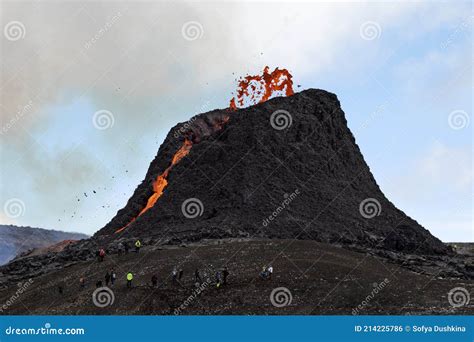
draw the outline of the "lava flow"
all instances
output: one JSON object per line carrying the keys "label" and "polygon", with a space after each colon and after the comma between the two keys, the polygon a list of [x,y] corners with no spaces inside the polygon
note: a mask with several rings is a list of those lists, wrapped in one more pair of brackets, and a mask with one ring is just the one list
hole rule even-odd
{"label": "lava flow", "polygon": [[154,192],[149,198],[146,205],[135,218],[132,219],[128,224],[121,228],[114,233],[119,233],[125,229],[139,217],[143,214],[155,204],[158,199],[162,194],[168,183],[167,178],[170,171],[178,162],[190,152],[192,146],[192,142],[186,138],[181,148],[174,154],[171,164],[167,167],[163,173],[159,175],[153,183],[153,190]]}
{"label": "lava flow", "polygon": [[[240,80],[238,85],[236,98],[232,98],[230,102],[230,109],[233,110],[237,109],[237,104],[243,108],[245,98],[254,103],[261,103],[267,101],[275,92],[284,91],[287,96],[294,95],[292,76],[286,69],[280,69],[276,68],[273,72],[269,73],[269,67],[265,66],[262,75],[251,76],[249,75]],[[202,136],[195,136],[193,140],[186,138],[183,144],[173,157],[171,163],[162,174],[158,175],[156,179],[153,183],[153,194],[148,198],[146,206],[142,209],[136,217],[132,218],[128,224],[117,230],[115,233],[120,233],[133,223],[138,217],[154,206],[157,201],[162,195],[164,190],[168,184],[167,178],[170,171],[179,161],[189,153],[193,145],[193,141],[198,144]],[[218,131],[222,129],[225,123],[230,119],[228,115],[219,119],[213,123],[212,132]]]}
{"label": "lava flow", "polygon": [[261,103],[267,101],[276,91],[285,91],[286,96],[294,95],[292,76],[287,69],[280,69],[276,68],[273,72],[269,73],[269,68],[267,65],[263,71],[263,75],[249,75],[240,80],[239,82],[236,96],[230,100],[230,109],[235,110],[244,106],[244,100],[246,99],[253,104]]}

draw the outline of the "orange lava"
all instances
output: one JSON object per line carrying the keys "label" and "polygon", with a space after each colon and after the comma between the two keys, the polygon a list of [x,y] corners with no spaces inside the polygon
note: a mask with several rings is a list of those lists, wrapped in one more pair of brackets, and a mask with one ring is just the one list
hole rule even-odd
{"label": "orange lava", "polygon": [[[248,75],[239,81],[236,97],[231,99],[229,105],[230,109],[235,110],[244,106],[244,100],[247,99],[252,104],[262,103],[266,101],[277,92],[285,92],[286,96],[294,95],[292,76],[287,69],[282,69],[276,68],[273,72],[269,73],[269,67],[267,66],[263,69],[263,74],[254,76]],[[167,178],[170,171],[179,161],[189,153],[192,147],[193,143],[190,139],[186,138],[183,144],[173,157],[171,163],[162,174],[158,175],[156,179],[153,183],[153,194],[148,198],[146,206],[141,210],[137,216],[131,219],[129,223],[114,233],[120,233],[135,221],[138,217],[142,215],[153,206],[162,195],[164,190],[168,184]],[[214,130],[221,130],[230,117],[226,116],[214,123]],[[193,141],[199,142],[199,138]]]}
{"label": "orange lava", "polygon": [[154,206],[157,200],[162,196],[163,192],[166,187],[168,183],[167,178],[170,171],[178,162],[190,152],[192,146],[192,142],[186,138],[184,142],[181,147],[175,154],[172,159],[171,163],[165,170],[162,174],[158,175],[157,179],[153,183],[153,190],[154,192],[149,198],[146,205],[135,218],[132,219],[128,224],[121,228],[114,233],[119,233],[126,229],[129,225],[133,223],[137,218],[143,214],[149,209]]}
{"label": "orange lava", "polygon": [[230,109],[235,110],[244,106],[244,100],[247,99],[252,104],[261,103],[267,101],[276,91],[284,91],[287,97],[294,94],[292,76],[287,69],[282,69],[276,68],[273,72],[269,73],[269,68],[267,65],[263,71],[263,75],[248,75],[239,81],[237,91],[237,95],[231,99],[229,105]]}

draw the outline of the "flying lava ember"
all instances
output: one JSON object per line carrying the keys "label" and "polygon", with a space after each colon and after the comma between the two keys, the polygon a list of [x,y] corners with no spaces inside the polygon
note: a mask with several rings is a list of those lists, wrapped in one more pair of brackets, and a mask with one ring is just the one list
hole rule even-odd
{"label": "flying lava ember", "polygon": [[[263,74],[254,76],[248,75],[239,81],[236,96],[230,100],[230,109],[235,110],[243,107],[245,100],[251,104],[261,103],[266,101],[277,92],[285,92],[286,96],[294,95],[293,87],[292,76],[286,69],[276,69],[270,73],[268,65],[263,69]],[[168,184],[168,176],[173,167],[181,161],[184,157],[188,155],[194,143],[199,143],[203,138],[190,130],[181,147],[174,155],[169,166],[159,175],[153,183],[153,193],[148,199],[145,207],[139,212],[137,216],[131,219],[129,223],[114,232],[120,233],[133,223],[140,216],[154,206],[157,201],[162,195],[164,190]],[[213,121],[211,133],[220,131],[228,121],[230,117],[228,115]]]}
{"label": "flying lava ember", "polygon": [[286,96],[294,95],[292,76],[287,69],[282,69],[276,68],[273,72],[269,73],[269,68],[267,65],[263,71],[263,75],[248,75],[239,80],[236,96],[230,100],[230,108],[233,110],[244,107],[244,101],[248,101],[251,104],[261,103],[266,101],[277,92],[283,92],[284,90]]}

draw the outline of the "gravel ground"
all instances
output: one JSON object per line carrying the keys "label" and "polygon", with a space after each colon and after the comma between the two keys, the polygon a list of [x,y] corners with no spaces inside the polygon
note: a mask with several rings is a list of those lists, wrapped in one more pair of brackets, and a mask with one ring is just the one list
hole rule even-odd
{"label": "gravel ground", "polygon": [[[247,241],[236,241],[204,242],[177,247],[161,247],[145,246],[139,254],[109,255],[103,263],[96,261],[83,262],[34,278],[24,292],[15,297],[15,293],[20,287],[15,283],[0,292],[0,303],[11,302],[1,314],[51,314],[55,315],[96,314],[144,315],[153,314],[181,314],[185,315],[232,314],[244,315],[265,314],[277,315],[314,314],[473,314],[473,303],[457,308],[453,307],[448,300],[448,293],[452,288],[461,287],[473,294],[474,280],[441,278],[435,275],[419,274],[379,257],[313,241],[289,240],[252,240]],[[105,273],[113,268],[119,279],[111,288],[115,298],[113,304],[102,308],[95,306],[92,299],[96,281],[104,278]],[[215,272],[226,265],[230,273],[227,285],[217,288],[215,282]],[[273,280],[262,280],[257,276],[262,267],[269,264],[274,267]],[[210,276],[210,281],[197,290],[194,283],[194,271],[198,267],[202,277]],[[183,269],[181,284],[172,284],[171,271],[175,265]],[[127,289],[125,278],[127,272],[134,272],[133,288]],[[152,288],[150,283],[152,274],[158,275],[158,288]],[[81,290],[78,282],[81,276],[86,276],[86,288]],[[63,286],[64,292],[60,294],[57,286]]]}

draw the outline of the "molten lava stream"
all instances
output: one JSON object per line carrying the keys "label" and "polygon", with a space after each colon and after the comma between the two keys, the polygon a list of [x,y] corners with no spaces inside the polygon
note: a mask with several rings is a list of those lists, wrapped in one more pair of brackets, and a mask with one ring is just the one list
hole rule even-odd
{"label": "molten lava stream", "polygon": [[135,218],[132,219],[128,224],[121,228],[114,233],[119,233],[124,230],[140,216],[153,206],[156,202],[161,196],[168,183],[167,178],[170,171],[178,162],[190,152],[192,146],[192,142],[186,138],[184,142],[181,147],[175,154],[172,159],[171,163],[163,173],[159,175],[153,183],[153,190],[154,192],[149,198],[146,205]]}

